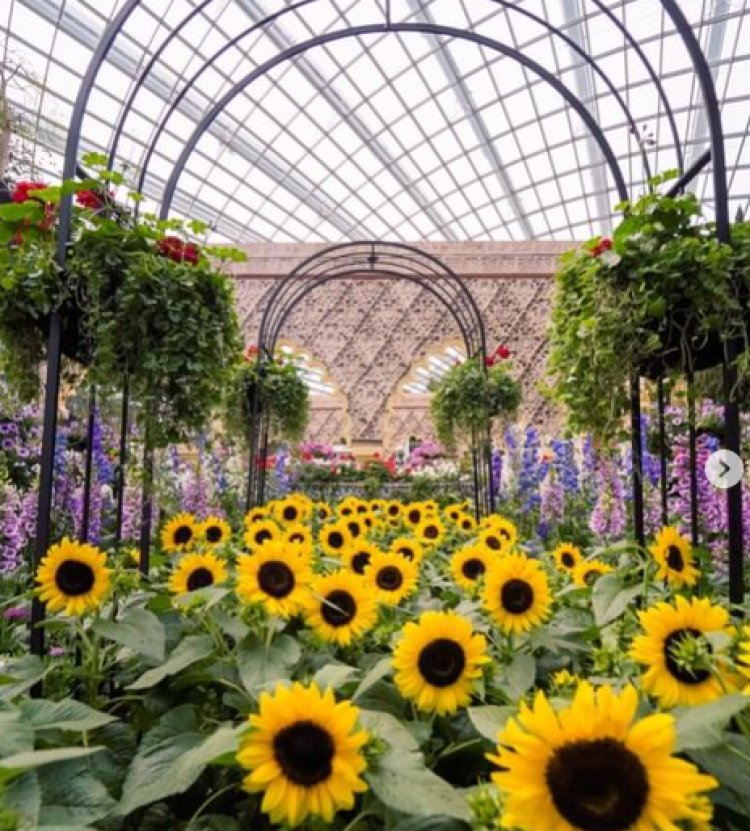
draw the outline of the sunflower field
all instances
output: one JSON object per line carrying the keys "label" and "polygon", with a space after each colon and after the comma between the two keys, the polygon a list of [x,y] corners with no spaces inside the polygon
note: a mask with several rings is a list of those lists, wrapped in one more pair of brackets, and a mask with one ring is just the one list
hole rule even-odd
{"label": "sunflower field", "polygon": [[646,552],[626,541],[588,550],[564,541],[550,551],[531,552],[512,521],[495,514],[476,521],[467,504],[347,498],[332,506],[292,493],[247,513],[240,528],[217,516],[174,515],[160,527],[160,546],[146,575],[139,572],[137,549],[111,554],[68,538],[52,546],[37,570],[34,594],[47,605],[47,659],[28,655],[26,626],[15,627],[16,644],[0,665],[0,828],[227,831],[299,828],[309,831],[490,831],[639,831],[747,829],[750,817],[750,631],[721,599],[725,593],[709,559],[674,528],[661,529]]}

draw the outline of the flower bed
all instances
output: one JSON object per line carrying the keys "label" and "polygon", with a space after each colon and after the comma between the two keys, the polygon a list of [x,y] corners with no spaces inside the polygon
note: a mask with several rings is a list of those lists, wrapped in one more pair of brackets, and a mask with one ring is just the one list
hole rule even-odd
{"label": "flower bed", "polygon": [[[27,654],[24,627],[17,625],[0,673],[0,782],[2,787],[0,827],[135,829],[333,828],[339,831],[496,829],[743,829],[750,821],[750,745],[746,690],[750,676],[750,633],[730,614],[709,559],[674,529],[663,529],[644,552],[625,539],[605,548],[584,550],[570,541],[531,557],[514,523],[495,514],[476,523],[463,504],[346,499],[333,506],[294,494],[250,511],[239,529],[219,518],[174,514],[161,528],[159,549],[145,578],[136,569],[137,551],[107,552],[67,539],[52,547],[37,573],[37,592],[47,603],[49,656],[43,660]],[[3,600],[22,616],[29,597]],[[41,682],[45,698],[31,699],[28,691]]]}

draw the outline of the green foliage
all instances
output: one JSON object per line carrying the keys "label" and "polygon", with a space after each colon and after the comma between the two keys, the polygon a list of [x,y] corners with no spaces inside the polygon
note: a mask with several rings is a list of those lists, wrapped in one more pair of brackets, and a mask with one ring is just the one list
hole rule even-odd
{"label": "green foliage", "polygon": [[309,420],[309,390],[294,362],[288,359],[267,361],[244,361],[235,365],[227,393],[224,420],[228,432],[242,441],[247,438],[251,415],[251,401],[254,388],[258,385],[262,411],[270,414],[270,431],[274,438],[294,442],[302,439]]}
{"label": "green foliage", "polygon": [[[88,366],[88,379],[104,392],[121,387],[126,374],[151,444],[160,447],[206,425],[217,402],[216,389],[226,385],[241,348],[232,284],[213,263],[242,258],[242,253],[230,248],[193,248],[190,259],[171,258],[158,249],[165,237],[200,232],[205,226],[173,220],[161,221],[150,215],[136,216],[133,211],[103,196],[109,186],[122,184],[122,174],[98,168],[96,180],[64,184],[33,192],[26,202],[0,205],[0,306],[0,369],[23,397],[30,398],[38,388],[37,366],[44,356],[49,315],[56,310],[63,320],[63,352]],[[61,274],[54,261],[56,216],[63,193],[94,192],[102,205],[98,209],[75,207],[65,275]],[[93,155],[85,161],[91,167],[102,161]]]}
{"label": "green foliage", "polygon": [[510,375],[504,363],[485,368],[476,357],[454,366],[431,388],[431,414],[439,441],[447,447],[455,447],[457,437],[471,436],[473,431],[486,429],[493,418],[500,416],[510,417],[516,412],[521,400],[520,386]]}
{"label": "green foliage", "polygon": [[[732,248],[717,241],[713,225],[700,220],[700,206],[694,194],[664,196],[653,190],[634,203],[617,206],[625,215],[613,233],[611,248],[599,236],[561,257],[552,316],[550,368],[553,379],[553,395],[567,409],[569,426],[574,432],[591,431],[605,439],[617,434],[628,406],[627,382],[634,367],[646,374],[681,371],[694,366],[696,357],[706,346],[719,350],[723,341],[744,336],[748,289],[750,285],[750,230],[747,225],[735,226]],[[667,174],[652,181],[652,187],[668,180]]]}

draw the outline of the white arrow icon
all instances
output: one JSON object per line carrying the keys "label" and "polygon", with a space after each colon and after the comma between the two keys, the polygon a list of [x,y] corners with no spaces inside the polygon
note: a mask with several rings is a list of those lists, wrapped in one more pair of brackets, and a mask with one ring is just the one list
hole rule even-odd
{"label": "white arrow icon", "polygon": [[721,449],[711,454],[706,461],[704,468],[706,476],[713,486],[720,489],[727,489],[733,487],[742,479],[744,468],[741,458],[733,452],[725,449]]}

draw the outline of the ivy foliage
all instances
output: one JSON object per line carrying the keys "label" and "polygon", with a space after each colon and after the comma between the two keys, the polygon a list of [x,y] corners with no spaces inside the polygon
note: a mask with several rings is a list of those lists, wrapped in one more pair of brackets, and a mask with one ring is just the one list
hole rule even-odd
{"label": "ivy foliage", "polygon": [[[158,446],[176,440],[205,425],[218,404],[216,390],[228,383],[241,346],[232,283],[219,269],[224,262],[244,259],[243,253],[231,248],[201,248],[181,240],[191,234],[203,234],[207,229],[202,223],[161,220],[150,214],[135,215],[141,196],[131,192],[127,206],[114,201],[107,189],[124,184],[121,174],[104,169],[102,157],[91,155],[83,163],[98,172],[95,179],[29,191],[27,200],[0,206],[0,283],[0,369],[23,397],[30,398],[38,389],[38,363],[43,359],[50,313],[57,311],[63,320],[63,352],[86,365],[88,380],[103,391],[121,388],[126,375],[151,444]],[[68,192],[87,197],[75,206],[65,274],[61,273],[53,260],[59,200]]]}
{"label": "ivy foliage", "polygon": [[516,412],[521,400],[520,386],[510,375],[506,363],[499,363],[489,367],[482,366],[477,358],[471,358],[452,367],[431,388],[432,395],[430,405],[432,418],[439,441],[446,447],[455,447],[457,438],[470,437],[474,431],[488,428],[492,419],[500,416],[510,417]]}
{"label": "ivy foliage", "polygon": [[270,435],[275,439],[296,442],[302,439],[309,421],[309,389],[293,360],[285,359],[241,361],[235,365],[227,392],[224,422],[229,433],[237,439],[246,440],[252,415],[251,404],[254,387],[258,387],[262,412],[270,414]]}
{"label": "ivy foliage", "polygon": [[571,431],[590,431],[605,439],[618,435],[628,404],[627,384],[634,368],[651,377],[701,368],[721,354],[723,341],[746,336],[747,293],[750,288],[750,234],[746,225],[735,227],[733,247],[718,242],[713,225],[702,220],[700,204],[694,194],[663,195],[656,189],[676,174],[670,172],[650,180],[651,190],[637,201],[616,206],[625,215],[609,240],[596,237],[561,257],[553,305],[549,363],[553,396],[565,407]]}

